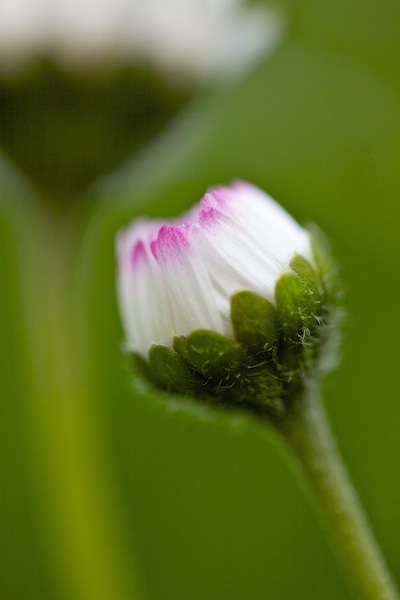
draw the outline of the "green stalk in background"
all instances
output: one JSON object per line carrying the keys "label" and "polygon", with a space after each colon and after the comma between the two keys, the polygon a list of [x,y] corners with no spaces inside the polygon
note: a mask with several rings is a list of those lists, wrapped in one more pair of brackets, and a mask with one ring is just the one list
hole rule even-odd
{"label": "green stalk in background", "polygon": [[118,516],[118,502],[102,444],[101,433],[101,420],[97,412],[95,375],[91,370],[89,358],[84,351],[84,334],[79,328],[83,306],[78,294],[80,219],[71,214],[56,215],[38,205],[25,208],[21,250],[21,288],[27,336],[26,342],[30,405],[30,419],[32,426],[32,458],[37,479],[37,492],[42,521],[45,525],[44,536],[66,592],[66,597],[72,600],[104,599],[129,600],[143,597],[132,565],[128,564],[121,543],[121,523]]}

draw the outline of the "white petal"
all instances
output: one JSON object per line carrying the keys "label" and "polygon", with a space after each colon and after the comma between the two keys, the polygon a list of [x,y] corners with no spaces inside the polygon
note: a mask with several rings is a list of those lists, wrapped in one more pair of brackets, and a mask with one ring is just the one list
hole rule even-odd
{"label": "white petal", "polygon": [[203,246],[200,229],[192,225],[183,225],[179,227],[173,226],[163,226],[159,233],[155,250],[157,260],[166,278],[168,285],[179,311],[175,325],[177,335],[186,335],[196,329],[201,328],[211,329],[219,332],[223,331],[222,321],[217,308],[216,300],[211,283],[201,252]]}
{"label": "white petal", "polygon": [[199,216],[199,220],[207,239],[214,251],[214,255],[210,255],[210,259],[207,263],[207,268],[217,289],[228,298],[237,291],[244,289],[248,289],[262,295],[268,299],[273,300],[275,284],[281,270],[280,265],[273,254],[265,249],[258,237],[254,234],[246,221],[231,218],[212,207],[201,209]]}
{"label": "white petal", "polygon": [[237,223],[246,221],[251,229],[252,233],[257,237],[261,246],[274,255],[276,260],[280,263],[283,269],[287,269],[290,261],[296,252],[308,260],[312,260],[312,253],[308,233],[274,200],[267,194],[258,188],[246,182],[236,182],[229,187],[215,189],[206,196],[208,202],[217,205],[219,209]]}
{"label": "white petal", "polygon": [[140,223],[128,232],[119,236],[118,242],[119,271],[117,281],[118,300],[126,336],[126,346],[128,350],[138,352],[145,356],[152,344],[170,345],[173,337],[173,301],[160,268],[151,253],[148,241],[149,235],[154,229],[153,223],[149,223],[147,227]]}

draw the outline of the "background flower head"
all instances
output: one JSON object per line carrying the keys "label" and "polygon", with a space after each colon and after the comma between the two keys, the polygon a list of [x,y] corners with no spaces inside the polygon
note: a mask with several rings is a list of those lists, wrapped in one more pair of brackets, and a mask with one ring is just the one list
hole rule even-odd
{"label": "background flower head", "polygon": [[268,9],[264,6],[247,6],[243,0],[146,0],[90,0],[86,2],[55,0],[3,0],[0,5],[0,71],[11,71],[22,67],[36,58],[48,57],[65,67],[74,69],[103,68],[107,63],[140,64],[154,69],[162,75],[184,84],[200,84],[219,77],[226,78],[243,70],[263,53],[276,45],[282,30],[282,18],[276,9]]}

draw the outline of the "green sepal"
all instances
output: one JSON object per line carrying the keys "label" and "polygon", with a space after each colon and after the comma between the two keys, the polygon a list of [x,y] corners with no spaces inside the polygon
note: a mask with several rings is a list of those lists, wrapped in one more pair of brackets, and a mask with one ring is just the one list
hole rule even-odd
{"label": "green sepal", "polygon": [[275,291],[275,296],[279,321],[284,340],[299,341],[303,335],[305,325],[304,320],[308,300],[307,287],[296,274],[289,272],[285,272],[279,279],[276,284]]}
{"label": "green sepal", "polygon": [[321,280],[317,276],[315,269],[306,259],[299,255],[295,255],[290,264],[292,269],[303,283],[305,287],[304,294],[305,309],[303,315],[303,322],[307,321],[306,326],[311,331],[312,335],[317,335],[319,327],[323,324],[326,311],[326,302],[325,295]]}
{"label": "green sepal", "polygon": [[129,353],[129,359],[132,367],[136,367],[136,368],[144,377],[146,379],[153,383],[158,384],[149,365],[148,361],[143,358],[140,354],[132,352],[133,353]]}
{"label": "green sepal", "polygon": [[153,345],[149,352],[149,367],[152,378],[160,386],[168,391],[179,393],[196,393],[199,383],[195,373],[189,367],[179,354],[167,347],[160,345]]}
{"label": "green sepal", "polygon": [[343,291],[341,285],[338,270],[338,265],[332,257],[332,253],[330,243],[323,232],[315,224],[311,224],[309,228],[312,234],[311,239],[312,248],[316,264],[316,270],[321,283],[323,294],[322,302],[323,308],[323,323],[322,334],[320,338],[320,348],[318,366],[320,373],[326,372],[335,367],[338,361],[338,350],[340,339],[340,331],[344,318],[344,312],[342,306]]}
{"label": "green sepal", "polygon": [[187,338],[184,336],[175,336],[173,340],[173,348],[186,362],[190,364],[191,362],[190,354],[188,346]]}
{"label": "green sepal", "polygon": [[249,291],[241,291],[234,294],[231,299],[231,319],[235,338],[239,343],[251,353],[256,353],[269,350],[276,344],[277,333],[276,314],[276,309],[270,302],[257,294]]}
{"label": "green sepal", "polygon": [[310,294],[314,296],[316,301],[319,303],[321,299],[321,290],[319,281],[315,270],[313,266],[305,259],[301,256],[296,254],[291,261],[290,264],[291,269],[295,272],[303,283],[308,287]]}
{"label": "green sepal", "polygon": [[279,404],[283,389],[283,383],[280,377],[275,372],[271,364],[261,364],[255,369],[251,367],[244,372],[241,382],[241,387],[238,393],[239,399],[242,395],[242,401],[253,406],[261,406],[273,408]]}
{"label": "green sepal", "polygon": [[311,244],[316,265],[316,274],[320,281],[324,296],[324,303],[331,306],[338,306],[342,297],[342,290],[338,273],[338,268],[336,263],[332,258],[332,252],[330,244],[324,233],[314,223],[308,226],[311,233]]}
{"label": "green sepal", "polygon": [[245,354],[243,349],[237,342],[211,330],[199,329],[191,333],[186,339],[187,345],[184,351],[190,362],[189,364],[207,378],[217,379],[217,383],[222,386],[238,374],[244,359]]}

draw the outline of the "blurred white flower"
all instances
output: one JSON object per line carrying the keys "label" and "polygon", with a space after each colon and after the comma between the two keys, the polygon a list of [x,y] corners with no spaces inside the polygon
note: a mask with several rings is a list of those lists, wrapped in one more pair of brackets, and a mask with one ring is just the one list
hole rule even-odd
{"label": "blurred white flower", "polygon": [[118,275],[118,299],[125,332],[127,349],[145,357],[153,343],[172,347],[174,336],[188,335],[198,329],[208,329],[233,338],[230,310],[231,297],[238,291],[247,290],[255,293],[275,304],[275,286],[281,275],[290,270],[290,262],[297,253],[313,263],[313,256],[309,235],[290,215],[265,193],[248,183],[237,182],[228,187],[212,189],[189,213],[172,222],[138,220],[119,234],[117,241]]}
{"label": "blurred white flower", "polygon": [[24,66],[37,57],[50,57],[64,66],[75,69],[104,65],[104,60],[143,64],[179,81],[200,84],[214,78],[235,76],[260,56],[274,48],[281,37],[283,21],[282,16],[276,9],[259,6],[247,6],[243,0],[85,0],[0,0],[0,70],[12,72]]}

